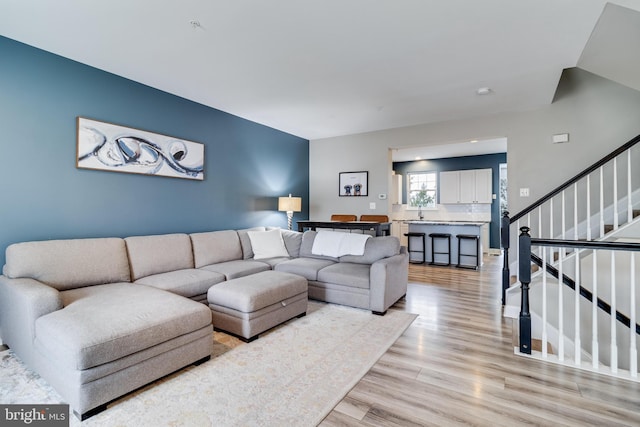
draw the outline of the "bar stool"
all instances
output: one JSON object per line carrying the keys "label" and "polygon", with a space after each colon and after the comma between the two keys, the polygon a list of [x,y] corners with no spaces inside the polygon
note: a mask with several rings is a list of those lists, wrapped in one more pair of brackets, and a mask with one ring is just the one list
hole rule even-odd
{"label": "bar stool", "polygon": [[[480,262],[479,236],[477,235],[457,234],[458,244],[458,262],[456,267],[463,268],[468,268],[477,270],[479,268]],[[461,245],[463,240],[474,241],[475,249],[475,253],[463,253],[461,250]],[[463,264],[461,262],[461,257],[468,257],[475,258],[475,265]]]}
{"label": "bar stool", "polygon": [[[409,232],[404,234],[407,238],[407,250],[409,254],[409,262],[413,264],[424,264],[426,261],[426,252],[425,233],[419,232]],[[422,247],[421,245],[422,250],[411,249],[411,237],[417,238],[421,238],[422,242]],[[413,252],[418,253],[422,253],[422,261],[411,261],[411,253]]]}
{"label": "bar stool", "polygon": [[[432,233],[428,235],[431,237],[432,257],[431,265],[438,265],[447,266],[451,265],[451,234],[445,233]],[[447,251],[445,252],[441,251],[436,253],[435,246],[436,239],[446,239],[447,243]],[[436,255],[447,255],[448,260],[446,263],[442,262],[435,262]]]}

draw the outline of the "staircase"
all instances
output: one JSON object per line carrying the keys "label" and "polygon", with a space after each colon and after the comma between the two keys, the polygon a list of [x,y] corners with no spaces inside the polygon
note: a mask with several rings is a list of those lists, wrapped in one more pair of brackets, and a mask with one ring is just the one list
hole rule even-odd
{"label": "staircase", "polygon": [[[613,152],[512,217],[506,211],[502,219],[501,241],[504,252],[503,281],[504,316],[514,319],[518,354],[638,381],[638,364],[637,339],[640,332],[636,314],[640,312],[639,277],[636,273],[640,249],[640,152],[640,135]],[[509,263],[509,253],[518,255],[513,265]]]}

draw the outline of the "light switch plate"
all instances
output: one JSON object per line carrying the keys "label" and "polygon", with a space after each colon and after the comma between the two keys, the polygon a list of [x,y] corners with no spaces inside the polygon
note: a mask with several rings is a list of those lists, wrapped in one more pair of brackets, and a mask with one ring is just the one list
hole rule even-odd
{"label": "light switch plate", "polygon": [[565,134],[556,134],[552,136],[552,142],[555,143],[564,143],[569,142],[569,134],[567,133],[563,133]]}
{"label": "light switch plate", "polygon": [[370,202],[369,205],[369,209],[371,210],[375,210],[376,208],[376,203],[374,202]]}
{"label": "light switch plate", "polygon": [[520,188],[520,197],[529,197],[530,195],[530,193],[529,188]]}

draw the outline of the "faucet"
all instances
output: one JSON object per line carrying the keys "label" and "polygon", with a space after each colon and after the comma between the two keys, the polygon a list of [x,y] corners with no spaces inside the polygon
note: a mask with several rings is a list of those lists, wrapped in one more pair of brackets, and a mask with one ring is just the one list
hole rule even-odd
{"label": "faucet", "polygon": [[418,214],[419,220],[422,220],[424,217],[423,210],[422,212],[422,207],[420,204],[418,207]]}

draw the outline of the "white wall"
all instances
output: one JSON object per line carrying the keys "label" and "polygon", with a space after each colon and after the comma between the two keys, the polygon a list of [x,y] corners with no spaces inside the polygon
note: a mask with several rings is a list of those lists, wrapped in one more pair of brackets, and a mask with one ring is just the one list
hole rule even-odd
{"label": "white wall", "polygon": [[[554,102],[535,110],[504,113],[464,120],[437,123],[310,141],[310,219],[327,220],[332,213],[374,214],[387,214],[391,212],[389,200],[378,200],[377,194],[389,194],[391,186],[391,160],[389,148],[437,145],[467,141],[473,139],[508,138],[507,152],[510,213],[516,213],[602,157],[640,133],[640,92],[574,67],[563,72]],[[338,173],[347,171],[369,171],[369,197],[349,198],[338,196]],[[552,145],[551,136],[558,133],[570,133],[570,143]],[[530,187],[530,198],[520,198],[518,188]],[[376,202],[376,211],[369,210],[369,202]]]}

